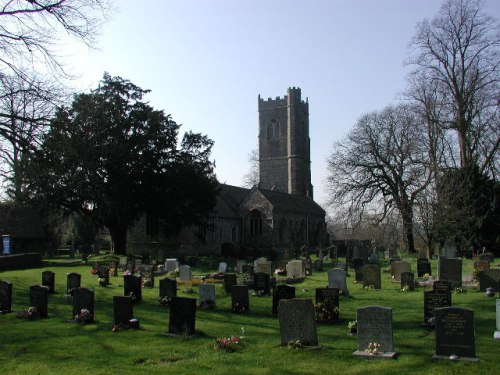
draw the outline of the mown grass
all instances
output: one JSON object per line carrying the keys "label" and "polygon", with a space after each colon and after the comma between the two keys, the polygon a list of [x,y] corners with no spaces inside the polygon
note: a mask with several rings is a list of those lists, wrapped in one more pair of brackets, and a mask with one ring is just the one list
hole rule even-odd
{"label": "mown grass", "polygon": [[[49,296],[49,318],[34,321],[17,319],[15,313],[0,315],[0,374],[199,374],[206,373],[229,374],[366,374],[370,373],[399,374],[500,374],[500,343],[492,338],[495,325],[495,299],[485,297],[483,293],[472,290],[453,295],[453,305],[474,309],[475,320],[477,363],[441,361],[431,360],[435,350],[434,332],[419,326],[423,318],[423,288],[412,292],[401,292],[398,283],[393,283],[388,273],[382,273],[382,290],[370,291],[355,283],[353,271],[347,281],[351,297],[340,297],[340,324],[317,326],[320,350],[295,350],[280,346],[278,317],[271,315],[272,297],[250,297],[250,312],[244,316],[230,313],[231,300],[219,283],[216,288],[217,308],[211,311],[196,311],[196,337],[176,338],[161,336],[168,328],[168,309],[157,306],[158,284],[156,280],[154,289],[143,289],[143,302],[135,306],[134,314],[140,321],[141,329],[111,332],[113,320],[112,296],[123,294],[123,277],[111,277],[111,285],[106,288],[97,286],[97,276],[90,275],[90,265],[70,265],[58,259],[49,266],[35,269],[0,272],[0,278],[13,282],[13,311],[27,309],[29,301],[28,286],[41,283],[41,272],[50,270],[56,273],[56,294]],[[357,337],[347,335],[347,322],[356,318],[356,308],[371,305],[393,307],[394,343],[399,356],[396,360],[367,360],[351,355],[357,348]],[[82,286],[95,290],[95,311],[97,324],[83,325],[64,322],[71,317],[73,307],[65,301],[66,275],[69,271],[82,274]],[[303,283],[295,284],[297,298],[314,298],[315,288],[326,286],[329,264],[325,264],[324,272],[315,273]],[[216,338],[239,334],[242,326],[245,331],[245,343],[239,352],[229,353],[215,351],[212,346]],[[197,294],[186,294],[186,287],[179,285],[178,295],[197,298]],[[471,274],[472,260],[465,260],[464,274]],[[432,274],[436,274],[437,261],[432,261]],[[412,269],[416,270],[416,259],[406,259],[412,263]]]}

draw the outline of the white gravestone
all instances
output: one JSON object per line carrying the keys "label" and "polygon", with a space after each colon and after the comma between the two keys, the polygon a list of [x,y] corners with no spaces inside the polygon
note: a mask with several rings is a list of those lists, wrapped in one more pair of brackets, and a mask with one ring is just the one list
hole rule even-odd
{"label": "white gravestone", "polygon": [[225,273],[227,268],[227,263],[223,262],[220,262],[219,265],[218,272],[221,273]]}
{"label": "white gravestone", "polygon": [[177,259],[173,258],[168,258],[165,263],[165,267],[167,272],[175,271],[178,267],[179,267]]}
{"label": "white gravestone", "polygon": [[303,262],[302,260],[292,260],[287,263],[286,267],[287,277],[290,278],[304,278],[305,276]]}
{"label": "white gravestone", "polygon": [[500,299],[497,299],[496,302],[496,330],[494,333],[494,338],[496,339],[500,339]]}

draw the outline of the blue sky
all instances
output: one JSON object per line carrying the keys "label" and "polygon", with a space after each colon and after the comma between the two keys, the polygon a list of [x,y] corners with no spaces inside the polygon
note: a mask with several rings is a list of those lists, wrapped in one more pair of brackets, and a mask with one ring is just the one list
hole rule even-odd
{"label": "blue sky", "polygon": [[[436,16],[442,4],[437,0],[143,0],[116,0],[117,11],[104,27],[96,51],[72,44],[66,48],[68,69],[81,77],[75,83],[77,90],[84,91],[95,88],[105,71],[128,79],[138,86],[153,91],[145,98],[157,109],[162,109],[187,130],[204,133],[215,141],[213,156],[219,181],[240,186],[249,168],[248,153],[257,147],[258,126],[257,95],[265,98],[285,95],[288,87],[301,87],[303,98],[309,99],[312,173],[315,200],[321,204],[326,201],[326,160],[334,142],[342,138],[362,115],[396,102],[406,85],[405,77],[409,70],[403,63],[409,53],[408,44],[415,33],[417,22]],[[500,0],[486,0],[486,11],[498,19],[500,15]]]}

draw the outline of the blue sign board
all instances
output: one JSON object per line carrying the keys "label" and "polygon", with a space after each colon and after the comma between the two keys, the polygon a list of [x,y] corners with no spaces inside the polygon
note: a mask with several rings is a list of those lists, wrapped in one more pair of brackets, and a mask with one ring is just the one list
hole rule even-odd
{"label": "blue sign board", "polygon": [[10,235],[4,235],[2,236],[3,244],[3,254],[5,255],[9,255],[11,250]]}

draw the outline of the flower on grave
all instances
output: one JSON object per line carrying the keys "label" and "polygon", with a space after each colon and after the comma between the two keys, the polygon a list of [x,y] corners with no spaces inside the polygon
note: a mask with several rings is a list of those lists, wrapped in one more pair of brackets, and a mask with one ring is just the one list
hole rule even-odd
{"label": "flower on grave", "polygon": [[206,299],[200,303],[200,308],[203,310],[207,310],[216,308],[215,307],[215,301],[214,301],[210,299]]}
{"label": "flower on grave", "polygon": [[316,320],[323,321],[329,321],[336,320],[338,319],[339,309],[331,303],[326,302],[328,301],[325,301],[314,304],[316,319]]}
{"label": "flower on grave", "polygon": [[430,317],[427,321],[427,325],[430,327],[434,327],[435,325],[435,317]]}
{"label": "flower on grave", "polygon": [[104,287],[106,287],[108,284],[106,278],[98,278],[98,282],[99,286]]}
{"label": "flower on grave", "polygon": [[458,287],[454,289],[453,292],[455,294],[459,294],[464,292],[465,290],[460,287]]}
{"label": "flower on grave", "polygon": [[287,275],[286,270],[287,269],[280,268],[276,268],[274,272],[276,276],[285,276]]}
{"label": "flower on grave", "polygon": [[158,302],[160,306],[168,307],[170,305],[171,301],[171,297],[167,296],[163,296],[165,297],[160,297],[158,298]]}
{"label": "flower on grave", "polygon": [[379,343],[373,342],[374,343],[369,343],[367,349],[366,347],[365,352],[372,354],[379,354],[381,353],[380,349],[381,345]]}
{"label": "flower on grave", "polygon": [[304,345],[301,340],[292,340],[287,342],[287,348],[289,349],[293,349],[298,350],[304,348]]}
{"label": "flower on grave", "polygon": [[228,338],[217,338],[213,346],[215,350],[217,350],[227,352],[234,352],[240,349],[242,345],[242,339],[236,336],[232,336]]}
{"label": "flower on grave", "polygon": [[88,309],[81,309],[80,313],[76,314],[74,318],[75,321],[81,323],[89,323],[93,321],[93,319],[92,315]]}
{"label": "flower on grave", "polygon": [[77,288],[68,288],[67,291],[67,295],[73,296],[74,292],[74,290]]}
{"label": "flower on grave", "polygon": [[130,292],[129,295],[129,297],[131,297],[132,301],[135,301],[133,302],[137,301],[137,297],[135,293],[134,292]]}
{"label": "flower on grave", "polygon": [[110,276],[114,276],[115,275],[116,269],[114,268],[110,268],[109,270],[109,274]]}
{"label": "flower on grave", "polygon": [[401,289],[401,290],[399,291],[404,292],[410,291],[410,286],[406,284]]}
{"label": "flower on grave", "polygon": [[363,288],[366,290],[370,291],[374,291],[375,289],[374,285],[367,285]]}
{"label": "flower on grave", "polygon": [[422,277],[424,279],[428,279],[432,276],[428,273],[425,273]]}
{"label": "flower on grave", "polygon": [[353,321],[349,321],[348,324],[348,329],[357,329],[357,320]]}
{"label": "flower on grave", "polygon": [[37,308],[32,306],[26,310],[22,310],[17,312],[17,317],[21,319],[34,319],[39,317],[39,312]]}
{"label": "flower on grave", "polygon": [[246,312],[247,310],[245,306],[240,304],[237,302],[232,308],[232,312],[235,313],[242,314]]}
{"label": "flower on grave", "polygon": [[131,272],[128,270],[127,269],[124,273],[124,275],[131,275]]}
{"label": "flower on grave", "polygon": [[152,280],[149,278],[143,278],[142,281],[142,287],[144,288],[148,288],[152,287]]}
{"label": "flower on grave", "polygon": [[98,274],[98,269],[94,268],[93,267],[90,271],[91,274],[94,275]]}
{"label": "flower on grave", "polygon": [[252,294],[252,296],[258,296],[256,297],[264,296],[265,293],[264,290],[256,290],[258,291],[254,291]]}

